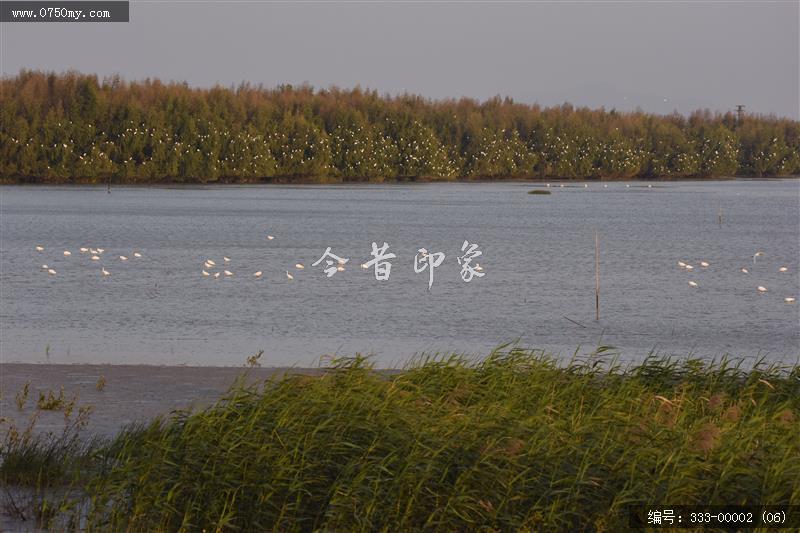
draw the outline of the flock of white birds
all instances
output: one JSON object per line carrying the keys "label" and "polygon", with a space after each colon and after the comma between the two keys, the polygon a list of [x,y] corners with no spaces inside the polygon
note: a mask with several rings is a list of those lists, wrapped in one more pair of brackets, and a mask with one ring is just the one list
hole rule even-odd
{"label": "flock of white birds", "polygon": [[[693,272],[695,268],[694,266],[679,259],[677,263],[679,268],[687,272]],[[766,294],[769,290],[763,285],[756,286],[756,291],[762,295]],[[787,304],[793,304],[796,302],[796,298],[791,296],[787,296],[782,300]],[[756,264],[758,258],[766,254],[762,251],[757,251],[753,256],[753,263]],[[706,269],[710,267],[710,263],[702,259],[699,263],[701,269]],[[693,288],[700,288],[700,284],[693,280],[689,280],[688,285]],[[789,273],[789,268],[785,266],[781,266],[776,269],[780,273]],[[746,267],[740,268],[740,272],[744,274],[750,274],[750,270]]]}
{"label": "flock of white birds", "polygon": [[[88,255],[91,261],[95,262],[99,262],[105,251],[105,248],[84,247],[80,247],[78,253]],[[56,275],[58,271],[46,264],[42,264],[41,269],[48,274],[52,276]],[[100,273],[105,277],[111,275],[111,272],[106,269],[105,266],[101,266]],[[130,256],[135,259],[139,259],[143,257],[141,253],[137,251],[133,251]],[[71,257],[74,254],[69,250],[64,250],[62,255],[67,258]],[[34,248],[37,252],[41,253],[45,251],[44,246],[38,245]],[[125,255],[118,255],[118,261],[128,261],[129,257]]]}
{"label": "flock of white birds", "polygon": [[[229,265],[231,262],[231,258],[223,255],[222,260],[222,265],[218,265],[213,259],[206,259],[203,264],[203,269],[201,270],[202,276],[217,279],[223,276],[226,277],[231,277],[235,274],[229,269]],[[259,270],[253,273],[252,276],[258,279],[263,276],[263,271]],[[294,268],[298,270],[304,270],[305,266],[301,263],[295,263]],[[295,278],[287,269],[286,274],[286,278],[289,282]],[[266,239],[271,241],[276,238],[272,235],[267,235]],[[341,271],[345,269],[341,264],[337,270]],[[221,271],[213,272],[217,267],[221,268]]]}
{"label": "flock of white birds", "polygon": [[[217,262],[211,259],[206,259],[203,264],[202,276],[217,279],[221,277],[231,277],[235,275],[230,269],[231,257],[223,256],[221,265],[219,265],[220,270],[215,272],[213,270],[218,268]],[[105,250],[104,248],[80,247],[79,253],[88,255],[91,261],[100,261]],[[47,264],[42,264],[41,269],[48,274],[52,276],[56,275],[57,271]],[[111,272],[105,266],[101,266],[100,272],[103,277],[111,276]],[[345,270],[344,264],[347,260],[340,260],[336,270],[340,272]],[[130,254],[135,260],[143,257],[142,253],[138,251],[134,251]],[[294,275],[287,270],[285,278],[289,281],[294,280]],[[73,255],[70,250],[64,250],[62,254],[66,259]],[[304,270],[305,266],[301,263],[296,263],[293,269],[300,270]],[[118,261],[128,261],[130,256],[122,255],[118,255]],[[263,272],[260,270],[253,273],[253,277],[258,278],[262,278]],[[40,245],[36,245],[35,250],[40,253],[45,252],[45,248]],[[266,239],[271,241],[276,238],[272,235],[267,235]],[[362,269],[366,269],[367,265],[361,264]]]}
{"label": "flock of white birds", "polygon": [[[551,183],[546,183],[546,187],[548,188],[555,187]],[[646,188],[652,189],[653,185],[647,183]],[[583,188],[589,189],[589,184],[584,183]],[[559,188],[565,188],[565,183],[559,184]],[[631,184],[625,184],[625,188],[631,188]],[[643,185],[635,185],[635,187],[639,187],[641,188],[646,187]],[[608,184],[603,184],[603,188],[609,188]],[[575,187],[572,185],[567,185],[567,187]]]}
{"label": "flock of white birds", "polygon": [[[217,279],[221,277],[231,277],[235,275],[229,268],[231,257],[223,256],[221,265],[217,265],[216,261],[207,258],[203,263],[202,276]],[[95,262],[100,261],[102,254],[106,251],[102,248],[80,247],[79,253],[88,255],[91,261]],[[677,260],[678,267],[687,272],[692,272],[696,270],[694,266],[682,260]],[[51,275],[56,275],[57,271],[46,264],[42,264],[41,269]],[[767,286],[758,285],[755,290],[762,295],[768,292]],[[787,304],[795,304],[796,298],[792,296],[787,296],[782,299]],[[711,266],[708,261],[702,260],[698,262],[701,269],[707,269]],[[757,251],[753,256],[753,263],[756,264],[758,258],[765,255],[763,251]],[[100,271],[103,277],[111,276],[111,272],[102,265]],[[340,272],[345,270],[344,264],[346,260],[340,260],[336,268]],[[694,280],[689,280],[688,285],[693,288],[700,288],[700,284]],[[789,267],[781,266],[776,270],[780,273],[789,273]],[[130,255],[135,259],[142,258],[142,254],[134,250]],[[288,281],[294,280],[294,275],[287,270],[285,274]],[[259,270],[251,275],[256,278],[263,277],[263,271]],[[305,266],[301,263],[296,263],[293,269],[304,270]],[[129,257],[125,255],[118,255],[118,261],[128,261]],[[63,250],[63,257],[70,257],[73,253],[68,250]],[[41,253],[45,251],[44,247],[37,245],[34,250]],[[739,270],[744,274],[750,274],[748,267],[743,267]],[[266,239],[271,241],[276,238],[272,235],[267,235]],[[367,264],[361,264],[361,269],[367,269]],[[214,272],[217,267],[221,269]]]}

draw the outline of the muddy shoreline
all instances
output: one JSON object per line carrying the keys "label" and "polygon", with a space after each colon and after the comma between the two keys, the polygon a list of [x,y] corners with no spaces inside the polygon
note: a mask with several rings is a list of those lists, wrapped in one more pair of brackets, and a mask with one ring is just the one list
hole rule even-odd
{"label": "muddy shoreline", "polygon": [[[221,398],[235,380],[242,375],[251,383],[262,381],[274,376],[289,373],[314,374],[321,371],[316,369],[281,367],[262,368],[91,364],[49,364],[3,363],[0,367],[0,420],[0,432],[10,424],[25,427],[33,414],[37,412],[36,433],[59,432],[66,426],[63,412],[37,409],[36,404],[40,392],[46,395],[51,391],[58,394],[62,386],[66,400],[77,399],[76,407],[91,406],[92,410],[85,431],[87,435],[111,437],[127,425],[147,421],[159,415],[165,415],[176,410],[203,409]],[[23,409],[18,408],[16,397],[26,384],[30,383],[28,396]],[[104,380],[103,390],[98,390],[98,381]]]}

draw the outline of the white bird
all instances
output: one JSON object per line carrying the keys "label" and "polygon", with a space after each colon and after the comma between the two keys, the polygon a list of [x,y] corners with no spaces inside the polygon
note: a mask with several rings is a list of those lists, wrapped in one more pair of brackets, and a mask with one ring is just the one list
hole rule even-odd
{"label": "white bird", "polygon": [[66,250],[63,253],[64,256],[67,257],[71,256],[71,252]]}
{"label": "white bird", "polygon": [[588,188],[588,184],[584,184],[584,188]]}
{"label": "white bird", "polygon": [[682,261],[679,260],[678,262],[678,266],[682,268],[686,267],[686,263]]}
{"label": "white bird", "polygon": [[95,255],[98,253],[96,249],[90,248],[89,251],[90,254]]}
{"label": "white bird", "polygon": [[701,267],[706,268],[711,264],[705,261],[701,261],[700,263]]}
{"label": "white bird", "polygon": [[39,252],[44,251],[44,248],[41,246],[36,246],[35,249]]}
{"label": "white bird", "polygon": [[286,270],[286,275],[288,280],[292,280],[295,278],[287,271]]}
{"label": "white bird", "polygon": [[99,256],[95,255],[94,254],[91,258],[91,260],[96,261],[97,261],[101,258]]}
{"label": "white bird", "polygon": [[652,184],[648,184],[648,188],[652,188]]}
{"label": "white bird", "polygon": [[209,272],[205,271],[207,270],[202,270],[202,275],[205,276],[210,276]]}
{"label": "white bird", "polygon": [[347,263],[348,260],[346,259],[338,259],[337,261],[339,265],[343,265]]}
{"label": "white bird", "polygon": [[206,260],[206,264],[211,266],[215,266],[217,264],[212,260]]}
{"label": "white bird", "polygon": [[88,252],[88,248],[84,247],[82,247],[79,249],[80,253],[84,253]]}
{"label": "white bird", "polygon": [[754,265],[756,262],[756,258],[764,255],[764,252],[762,251],[758,251],[754,254],[753,259]]}
{"label": "white bird", "polygon": [[122,261],[127,261],[128,259],[129,258],[123,255],[120,255],[119,258]]}
{"label": "white bird", "polygon": [[258,278],[262,276],[262,271],[258,271],[254,273],[254,276]]}
{"label": "white bird", "polygon": [[303,270],[305,268],[303,264],[299,263],[297,263],[296,265],[295,263],[295,268],[300,269],[298,270]]}
{"label": "white bird", "polygon": [[230,258],[228,257],[223,256],[223,259],[225,263],[229,263],[230,262]]}
{"label": "white bird", "polygon": [[206,267],[207,269],[212,267],[213,265],[209,264],[211,263],[205,262],[204,265],[205,269]]}
{"label": "white bird", "polygon": [[740,269],[742,273],[747,273],[745,274],[749,273],[749,270],[748,269],[743,267],[743,268]]}
{"label": "white bird", "polygon": [[626,188],[630,188],[630,185],[628,184],[626,184]]}
{"label": "white bird", "polygon": [[478,263],[475,264],[474,270],[478,272],[482,272],[484,270],[482,266]]}
{"label": "white bird", "polygon": [[700,286],[695,282],[693,281],[690,281],[688,282],[689,286],[696,288]]}
{"label": "white bird", "polygon": [[275,237],[271,235],[267,235],[267,239],[269,240],[273,240],[274,238]]}
{"label": "white bird", "polygon": [[688,264],[685,266],[686,270],[690,270],[689,271],[693,270],[694,267],[691,265]]}
{"label": "white bird", "polygon": [[137,258],[141,258],[142,256],[142,254],[138,252],[134,252],[133,255],[133,256]]}
{"label": "white bird", "polygon": [[767,291],[766,287],[762,286],[758,286],[757,288],[758,292],[763,294],[763,293],[767,292]]}
{"label": "white bird", "polygon": [[110,276],[110,272],[108,271],[103,267],[102,269],[101,267],[101,271],[103,275],[104,276]]}
{"label": "white bird", "polygon": [[97,247],[97,252],[100,254],[102,254],[105,250],[106,249],[98,248]]}
{"label": "white bird", "polygon": [[548,182],[546,185],[547,188],[550,188],[551,186],[550,182],[549,184]]}
{"label": "white bird", "polygon": [[46,271],[51,275],[55,275],[56,273],[56,271],[54,269],[50,268]]}
{"label": "white bird", "polygon": [[220,277],[220,273],[218,272],[217,271],[214,275],[214,278],[218,278]]}
{"label": "white bird", "polygon": [[233,276],[233,273],[231,271],[227,270],[224,271],[225,276]]}
{"label": "white bird", "polygon": [[368,267],[366,263],[363,263],[360,265],[362,269],[367,269]]}
{"label": "white bird", "polygon": [[560,184],[560,188],[563,188],[564,186],[564,184]]}
{"label": "white bird", "polygon": [[790,304],[794,303],[796,301],[794,297],[785,297],[784,300],[785,303]]}
{"label": "white bird", "polygon": [[778,271],[783,273],[788,271],[788,267],[783,266],[778,269]]}
{"label": "white bird", "polygon": [[341,265],[337,266],[337,271],[340,272],[341,272],[345,270],[345,267],[340,264]]}
{"label": "white bird", "polygon": [[44,270],[48,270],[49,268],[49,266],[45,264],[43,264],[41,268]]}

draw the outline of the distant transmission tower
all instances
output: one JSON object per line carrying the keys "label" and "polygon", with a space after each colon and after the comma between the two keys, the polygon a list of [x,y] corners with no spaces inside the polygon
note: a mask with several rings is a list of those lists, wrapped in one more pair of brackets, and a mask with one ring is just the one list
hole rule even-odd
{"label": "distant transmission tower", "polygon": [[737,124],[741,124],[743,122],[745,110],[745,105],[740,104],[736,106],[737,120]]}

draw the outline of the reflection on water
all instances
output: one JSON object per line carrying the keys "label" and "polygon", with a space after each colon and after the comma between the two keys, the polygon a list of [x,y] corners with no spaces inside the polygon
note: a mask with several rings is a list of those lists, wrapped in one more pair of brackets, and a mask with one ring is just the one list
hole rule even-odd
{"label": "reflection on water", "polygon": [[[479,353],[501,342],[518,339],[525,345],[552,349],[570,356],[578,346],[614,345],[631,358],[651,350],[707,356],[729,353],[795,361],[800,352],[799,305],[785,303],[784,298],[799,296],[800,182],[787,180],[661,183],[653,187],[619,184],[553,188],[551,195],[528,195],[531,184],[426,184],[422,185],[193,188],[116,188],[110,196],[103,188],[0,187],[1,219],[2,356],[4,361],[241,365],[247,356],[264,349],[264,365],[310,364],[326,353],[374,352],[382,365],[399,365],[416,351],[454,350]],[[464,240],[477,244],[483,254],[478,260],[486,275],[464,283],[457,260]],[[395,254],[389,280],[376,281],[373,270],[359,267],[370,258],[373,241]],[[428,291],[428,272],[415,273],[414,258],[420,249],[446,254]],[[598,229],[601,249],[601,321],[595,322],[594,229]],[[312,267],[330,245],[332,252],[351,261],[329,279],[324,272],[325,263]],[[96,262],[78,248],[104,248]],[[694,266],[691,271],[678,266],[678,260]]]}

